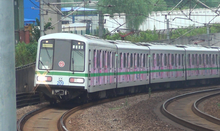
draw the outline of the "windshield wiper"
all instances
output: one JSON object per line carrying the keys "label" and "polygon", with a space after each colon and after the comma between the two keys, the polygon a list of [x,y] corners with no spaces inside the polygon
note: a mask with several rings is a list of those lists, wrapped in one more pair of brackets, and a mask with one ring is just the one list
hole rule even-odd
{"label": "windshield wiper", "polygon": [[49,73],[50,73],[48,68],[47,68],[43,63],[39,58],[39,61],[44,67],[47,71]]}
{"label": "windshield wiper", "polygon": [[74,75],[74,58],[72,56],[72,71]]}

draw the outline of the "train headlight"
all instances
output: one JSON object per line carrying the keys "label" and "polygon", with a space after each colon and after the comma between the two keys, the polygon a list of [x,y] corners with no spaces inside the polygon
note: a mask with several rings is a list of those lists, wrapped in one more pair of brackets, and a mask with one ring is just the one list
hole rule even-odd
{"label": "train headlight", "polygon": [[52,81],[52,77],[50,76],[37,76],[37,81],[44,82],[51,82]]}
{"label": "train headlight", "polygon": [[70,79],[69,77],[69,82],[72,83],[84,83],[84,78],[75,78],[71,77]]}

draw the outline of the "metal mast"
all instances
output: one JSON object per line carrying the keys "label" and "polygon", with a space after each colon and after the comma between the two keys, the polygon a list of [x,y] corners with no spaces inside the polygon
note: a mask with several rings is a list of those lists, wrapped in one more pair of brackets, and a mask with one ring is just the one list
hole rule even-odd
{"label": "metal mast", "polygon": [[16,131],[16,97],[15,76],[15,41],[14,16],[14,0],[1,0],[0,3],[0,20],[2,21],[0,25],[0,75],[0,106],[0,131]]}

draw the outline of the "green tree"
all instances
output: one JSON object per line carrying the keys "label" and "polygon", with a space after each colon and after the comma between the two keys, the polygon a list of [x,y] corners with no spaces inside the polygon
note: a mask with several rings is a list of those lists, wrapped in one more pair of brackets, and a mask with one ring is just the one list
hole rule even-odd
{"label": "green tree", "polygon": [[[38,40],[40,37],[40,23],[39,19],[36,18],[36,25],[32,25],[32,41],[31,39],[32,43],[34,41],[38,41]],[[49,29],[52,29],[53,31],[54,27],[49,27],[53,24],[50,22],[48,22],[44,24],[44,27],[45,31]],[[51,21],[51,19],[48,20]]]}
{"label": "green tree", "polygon": [[[113,13],[125,13],[126,15],[127,28],[132,29],[139,29],[139,27],[150,13],[155,9],[160,10],[157,8],[159,7],[154,5],[158,4],[157,1],[158,0],[99,0],[98,4],[99,6],[99,11],[100,9],[103,13],[107,13],[113,15]],[[160,0],[160,3],[165,3],[164,0]]]}

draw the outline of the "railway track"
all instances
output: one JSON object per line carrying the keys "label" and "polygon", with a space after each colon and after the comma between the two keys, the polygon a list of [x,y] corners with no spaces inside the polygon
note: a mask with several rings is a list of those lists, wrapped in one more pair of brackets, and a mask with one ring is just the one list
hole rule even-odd
{"label": "railway track", "polygon": [[169,99],[165,101],[161,107],[161,111],[165,116],[174,121],[184,126],[194,130],[205,131],[219,130],[220,128],[220,119],[214,117],[207,114],[202,111],[203,107],[202,101],[203,102],[207,99],[213,97],[217,95],[220,95],[220,89],[210,89],[208,90],[198,91],[185,94],[174,97]]}
{"label": "railway track", "polygon": [[101,100],[96,102],[92,102],[78,106],[75,107],[69,110],[68,109],[60,108],[57,107],[57,108],[47,106],[37,110],[35,110],[27,114],[20,119],[17,124],[18,129],[16,130],[21,131],[26,131],[35,130],[33,131],[42,130],[63,131],[68,131],[67,126],[66,128],[66,123],[69,117],[74,113],[80,110],[94,106],[108,102],[109,102],[121,99],[126,97],[127,96],[123,96],[121,97],[113,98]]}

